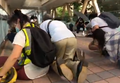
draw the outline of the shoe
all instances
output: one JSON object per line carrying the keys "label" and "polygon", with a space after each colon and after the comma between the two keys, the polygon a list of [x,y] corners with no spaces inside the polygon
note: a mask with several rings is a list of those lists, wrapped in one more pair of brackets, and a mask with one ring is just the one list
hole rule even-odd
{"label": "shoe", "polygon": [[90,46],[88,46],[90,50],[100,50],[98,43],[98,41],[97,40],[93,40],[89,45]]}
{"label": "shoe", "polygon": [[87,76],[87,70],[88,64],[89,63],[85,62],[85,55],[84,51],[83,51],[78,48],[76,52],[76,55],[74,55],[78,58],[75,60],[80,61],[81,61],[78,66],[77,69],[77,73],[76,76],[77,74],[77,79],[78,83],[83,83],[85,80]]}
{"label": "shoe", "polygon": [[89,44],[89,46],[88,46],[90,50],[100,50],[98,46],[97,45],[93,45]]}
{"label": "shoe", "polygon": [[61,63],[60,68],[62,72],[62,73],[65,77],[66,78],[70,81],[73,79],[73,74],[71,70],[64,64],[62,64]]}
{"label": "shoe", "polygon": [[83,31],[82,35],[85,36],[86,36],[85,32]]}
{"label": "shoe", "polygon": [[81,61],[78,66],[77,71],[77,75],[76,73],[77,77],[77,83],[84,83],[84,82],[87,77],[87,72],[88,68],[87,70],[88,64],[88,63],[84,61]]}
{"label": "shoe", "polygon": [[57,60],[57,66],[59,74],[59,75],[63,76],[68,80],[70,81],[73,80],[73,74],[70,68],[67,67],[64,63],[59,60],[61,59]]}
{"label": "shoe", "polygon": [[80,48],[77,48],[74,56],[73,61],[78,61],[85,60],[85,52],[84,51],[79,49]]}

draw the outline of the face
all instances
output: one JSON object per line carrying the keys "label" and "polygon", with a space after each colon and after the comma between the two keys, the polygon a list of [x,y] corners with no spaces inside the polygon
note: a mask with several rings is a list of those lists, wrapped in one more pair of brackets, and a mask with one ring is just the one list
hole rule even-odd
{"label": "face", "polygon": [[31,22],[35,23],[39,21],[37,19],[33,19],[32,18]]}
{"label": "face", "polygon": [[21,28],[20,25],[20,20],[18,18],[17,22],[11,22],[10,27],[16,27]]}
{"label": "face", "polygon": [[39,20],[35,19],[33,20],[36,22]]}
{"label": "face", "polygon": [[17,32],[21,29],[19,20],[18,18],[17,22],[12,22],[10,25],[11,28],[15,28],[16,29],[16,33]]}

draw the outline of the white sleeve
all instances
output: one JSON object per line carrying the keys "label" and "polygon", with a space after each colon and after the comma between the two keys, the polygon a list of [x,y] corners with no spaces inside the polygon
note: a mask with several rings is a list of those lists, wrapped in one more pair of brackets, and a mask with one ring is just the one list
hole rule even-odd
{"label": "white sleeve", "polygon": [[18,32],[15,37],[13,43],[14,44],[22,46],[24,49],[25,45],[25,36],[22,30]]}
{"label": "white sleeve", "polygon": [[97,25],[99,24],[93,19],[92,21],[91,19],[91,24],[92,28]]}
{"label": "white sleeve", "polygon": [[46,32],[47,34],[47,27],[45,22],[43,22],[42,24],[41,22],[40,28]]}

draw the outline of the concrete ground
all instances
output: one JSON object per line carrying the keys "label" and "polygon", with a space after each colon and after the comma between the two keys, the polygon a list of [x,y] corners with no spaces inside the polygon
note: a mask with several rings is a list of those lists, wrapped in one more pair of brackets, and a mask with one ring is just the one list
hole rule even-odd
{"label": "concrete ground", "polygon": [[111,62],[107,59],[102,56],[101,56],[100,52],[96,51],[92,51],[88,49],[88,46],[89,44],[92,40],[93,39],[79,36],[78,38],[78,42],[79,48],[80,48],[85,51],[86,55],[86,59],[89,63],[88,70],[88,75],[86,80],[85,83],[119,83],[120,81],[120,70],[117,65],[118,64],[114,63]]}
{"label": "concrete ground", "polygon": [[[120,81],[120,70],[116,64],[117,63],[113,63],[111,62],[107,59],[102,56],[101,55],[99,52],[100,51],[92,51],[88,49],[88,47],[89,43],[93,40],[90,38],[81,36],[81,32],[80,34],[77,34],[78,43],[78,47],[86,53],[85,56],[86,60],[89,62],[88,71],[88,75],[86,81],[83,83],[119,83]],[[41,78],[33,80],[27,81],[17,80],[17,82],[15,83],[69,83],[68,81],[62,78],[56,74],[52,71],[50,71],[47,75]],[[70,83],[74,83],[76,82],[72,82]],[[7,53],[6,51],[5,53]]]}

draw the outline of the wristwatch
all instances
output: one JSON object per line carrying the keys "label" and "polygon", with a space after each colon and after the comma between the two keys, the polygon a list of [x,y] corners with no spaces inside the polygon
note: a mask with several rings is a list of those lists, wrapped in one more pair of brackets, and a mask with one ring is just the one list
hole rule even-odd
{"label": "wristwatch", "polygon": [[1,79],[3,76],[0,76]]}

